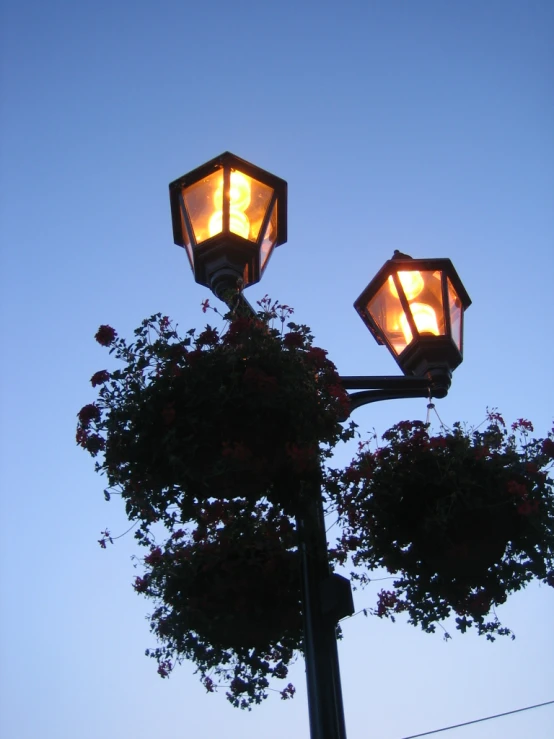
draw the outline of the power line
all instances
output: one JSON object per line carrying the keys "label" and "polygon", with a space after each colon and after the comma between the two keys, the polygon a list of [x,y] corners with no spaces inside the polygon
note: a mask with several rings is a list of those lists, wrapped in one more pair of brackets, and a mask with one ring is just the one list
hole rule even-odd
{"label": "power line", "polygon": [[552,704],[554,704],[554,700],[546,702],[494,715],[442,728],[405,737],[402,739],[414,739],[425,736],[473,724],[498,718],[504,716],[541,707]]}

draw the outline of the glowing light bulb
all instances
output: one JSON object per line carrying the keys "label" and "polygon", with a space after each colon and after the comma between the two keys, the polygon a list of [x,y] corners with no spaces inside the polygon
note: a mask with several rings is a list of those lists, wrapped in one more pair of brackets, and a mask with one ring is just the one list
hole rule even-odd
{"label": "glowing light bulb", "polygon": [[[230,213],[230,224],[229,222],[230,231],[237,234],[246,239],[248,238],[250,230],[250,222],[247,216],[240,211],[233,211],[231,208]],[[211,217],[209,223],[209,230],[210,236],[220,233],[222,230],[222,211],[215,211]]]}
{"label": "glowing light bulb", "polygon": [[251,190],[249,178],[240,172],[236,171],[232,171],[230,177],[230,208],[239,211],[245,211],[250,204],[251,200]]}
{"label": "glowing light bulb", "polygon": [[[422,275],[419,271],[400,271],[397,273],[407,299],[412,301],[423,290],[424,282]],[[388,280],[390,293],[396,298],[398,298],[398,292],[393,277],[389,276]]]}
{"label": "glowing light bulb", "polygon": [[[416,302],[410,305],[413,318],[417,329],[420,334],[426,334],[440,335],[437,319],[436,312],[430,305]],[[403,313],[400,317],[400,327],[404,335],[407,345],[411,342],[413,337],[406,315]]]}
{"label": "glowing light bulb", "polygon": [[[243,238],[248,239],[250,231],[250,221],[245,212],[251,201],[251,193],[250,178],[238,171],[231,171],[230,176],[229,205],[229,228],[231,232],[235,233]],[[223,178],[221,178],[220,183],[214,193],[213,199],[216,209],[210,218],[208,226],[210,237],[221,232],[223,225],[223,216],[221,208],[223,193]]]}

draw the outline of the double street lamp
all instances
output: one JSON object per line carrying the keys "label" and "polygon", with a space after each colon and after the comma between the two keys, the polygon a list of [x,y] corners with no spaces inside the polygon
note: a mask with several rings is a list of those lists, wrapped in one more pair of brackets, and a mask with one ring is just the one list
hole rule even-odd
{"label": "double street lamp", "polygon": [[[349,391],[350,411],[367,403],[389,399],[445,397],[451,384],[452,371],[463,361],[463,316],[471,301],[450,259],[415,259],[395,251],[353,304],[378,343],[386,345],[404,374],[400,376],[341,376],[342,386]],[[186,250],[196,282],[205,286],[230,306],[241,303],[243,309],[254,312],[242,295],[242,289],[261,280],[274,248],[287,241],[287,182],[230,153],[226,152],[169,184],[174,242]],[[297,515],[302,575],[302,605],[311,739],[346,739],[336,638],[336,622],[354,612],[350,583],[346,578],[330,572],[325,531],[321,491]]]}

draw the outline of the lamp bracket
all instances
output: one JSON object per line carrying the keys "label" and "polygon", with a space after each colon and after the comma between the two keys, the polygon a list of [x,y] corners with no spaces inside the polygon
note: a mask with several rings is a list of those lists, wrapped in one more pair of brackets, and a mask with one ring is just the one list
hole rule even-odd
{"label": "lamp bracket", "polygon": [[357,408],[369,403],[387,400],[417,398],[445,397],[450,386],[451,374],[445,367],[429,372],[424,377],[408,376],[344,376],[340,378],[342,386],[347,390],[356,390],[361,391],[349,394],[349,414]]}

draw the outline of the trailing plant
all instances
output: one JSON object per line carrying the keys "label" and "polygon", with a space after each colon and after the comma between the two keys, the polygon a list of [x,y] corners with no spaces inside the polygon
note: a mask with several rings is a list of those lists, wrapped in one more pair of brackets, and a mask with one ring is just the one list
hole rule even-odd
{"label": "trailing plant", "polygon": [[456,628],[463,632],[473,625],[491,641],[495,635],[512,633],[501,625],[494,608],[535,578],[554,587],[554,498],[552,472],[554,450],[553,431],[545,438],[533,438],[533,424],[521,418],[508,429],[500,413],[490,412],[485,430],[467,428],[458,423],[433,435],[426,424],[418,421],[398,423],[382,435],[386,444],[372,451],[369,442],[360,443],[357,455],[346,469],[329,473],[328,489],[337,506],[343,533],[333,554],[338,562],[354,564],[353,579],[367,585],[372,571],[384,567],[394,578],[392,589],[380,591],[374,613],[383,618],[406,612],[411,623],[431,633],[448,615],[455,614]]}
{"label": "trailing plant", "polygon": [[[268,504],[251,505],[243,502],[218,500],[207,504],[197,511],[198,526],[186,529],[176,529],[162,547],[150,541],[148,555],[143,559],[144,574],[135,580],[135,590],[153,600],[155,608],[150,617],[151,632],[157,637],[158,646],[146,653],[158,660],[158,674],[166,678],[176,664],[188,659],[194,663],[206,689],[212,692],[222,685],[226,687],[227,698],[236,707],[247,708],[267,697],[271,678],[285,680],[289,666],[302,646],[299,569],[297,557],[295,528],[290,519]],[[290,682],[280,695],[284,698],[292,697],[294,689]]]}
{"label": "trailing plant", "polygon": [[[182,659],[192,660],[209,692],[224,682],[228,686],[227,697],[236,706],[247,708],[266,697],[270,678],[284,679],[302,641],[298,560],[294,516],[310,495],[319,495],[323,466],[336,444],[354,436],[354,423],[344,429],[340,420],[348,414],[348,397],[325,350],[314,346],[309,328],[290,321],[292,309],[263,298],[257,316],[228,313],[224,331],[208,325],[203,331],[190,330],[182,337],[169,319],[158,313],[143,321],[130,344],[108,325],[100,326],[95,338],[124,366],[95,373],[90,380],[99,398],[78,411],[77,442],[96,459],[95,469],[107,477],[106,500],[120,494],[139,543],[149,550],[141,562],[146,571],[135,581],[135,590],[153,600],[155,608],[150,617],[151,630],[160,645],[147,652],[158,660],[158,673],[165,678]],[[293,697],[294,687],[290,684],[280,693],[283,698]],[[107,530],[99,541],[104,548],[112,538]]]}
{"label": "trailing plant", "polygon": [[[90,380],[99,389],[97,401],[82,408],[78,415],[77,442],[97,459],[96,469],[108,477],[107,497],[113,490],[122,494],[130,520],[139,520],[146,531],[152,521],[162,521],[171,528],[176,520],[193,520],[195,507],[213,497],[267,499],[289,513],[294,513],[302,484],[309,481],[315,490],[322,477],[322,464],[339,440],[353,436],[353,424],[345,430],[340,423],[349,402],[335,367],[323,349],[313,346],[313,338],[307,326],[287,322],[292,309],[263,299],[260,311],[256,318],[230,314],[226,332],[207,326],[201,333],[191,330],[182,338],[167,317],[157,314],[143,321],[129,344],[109,326],[101,326],[95,338],[123,363],[123,369],[97,371]],[[276,318],[281,324],[281,330],[271,327]]]}

